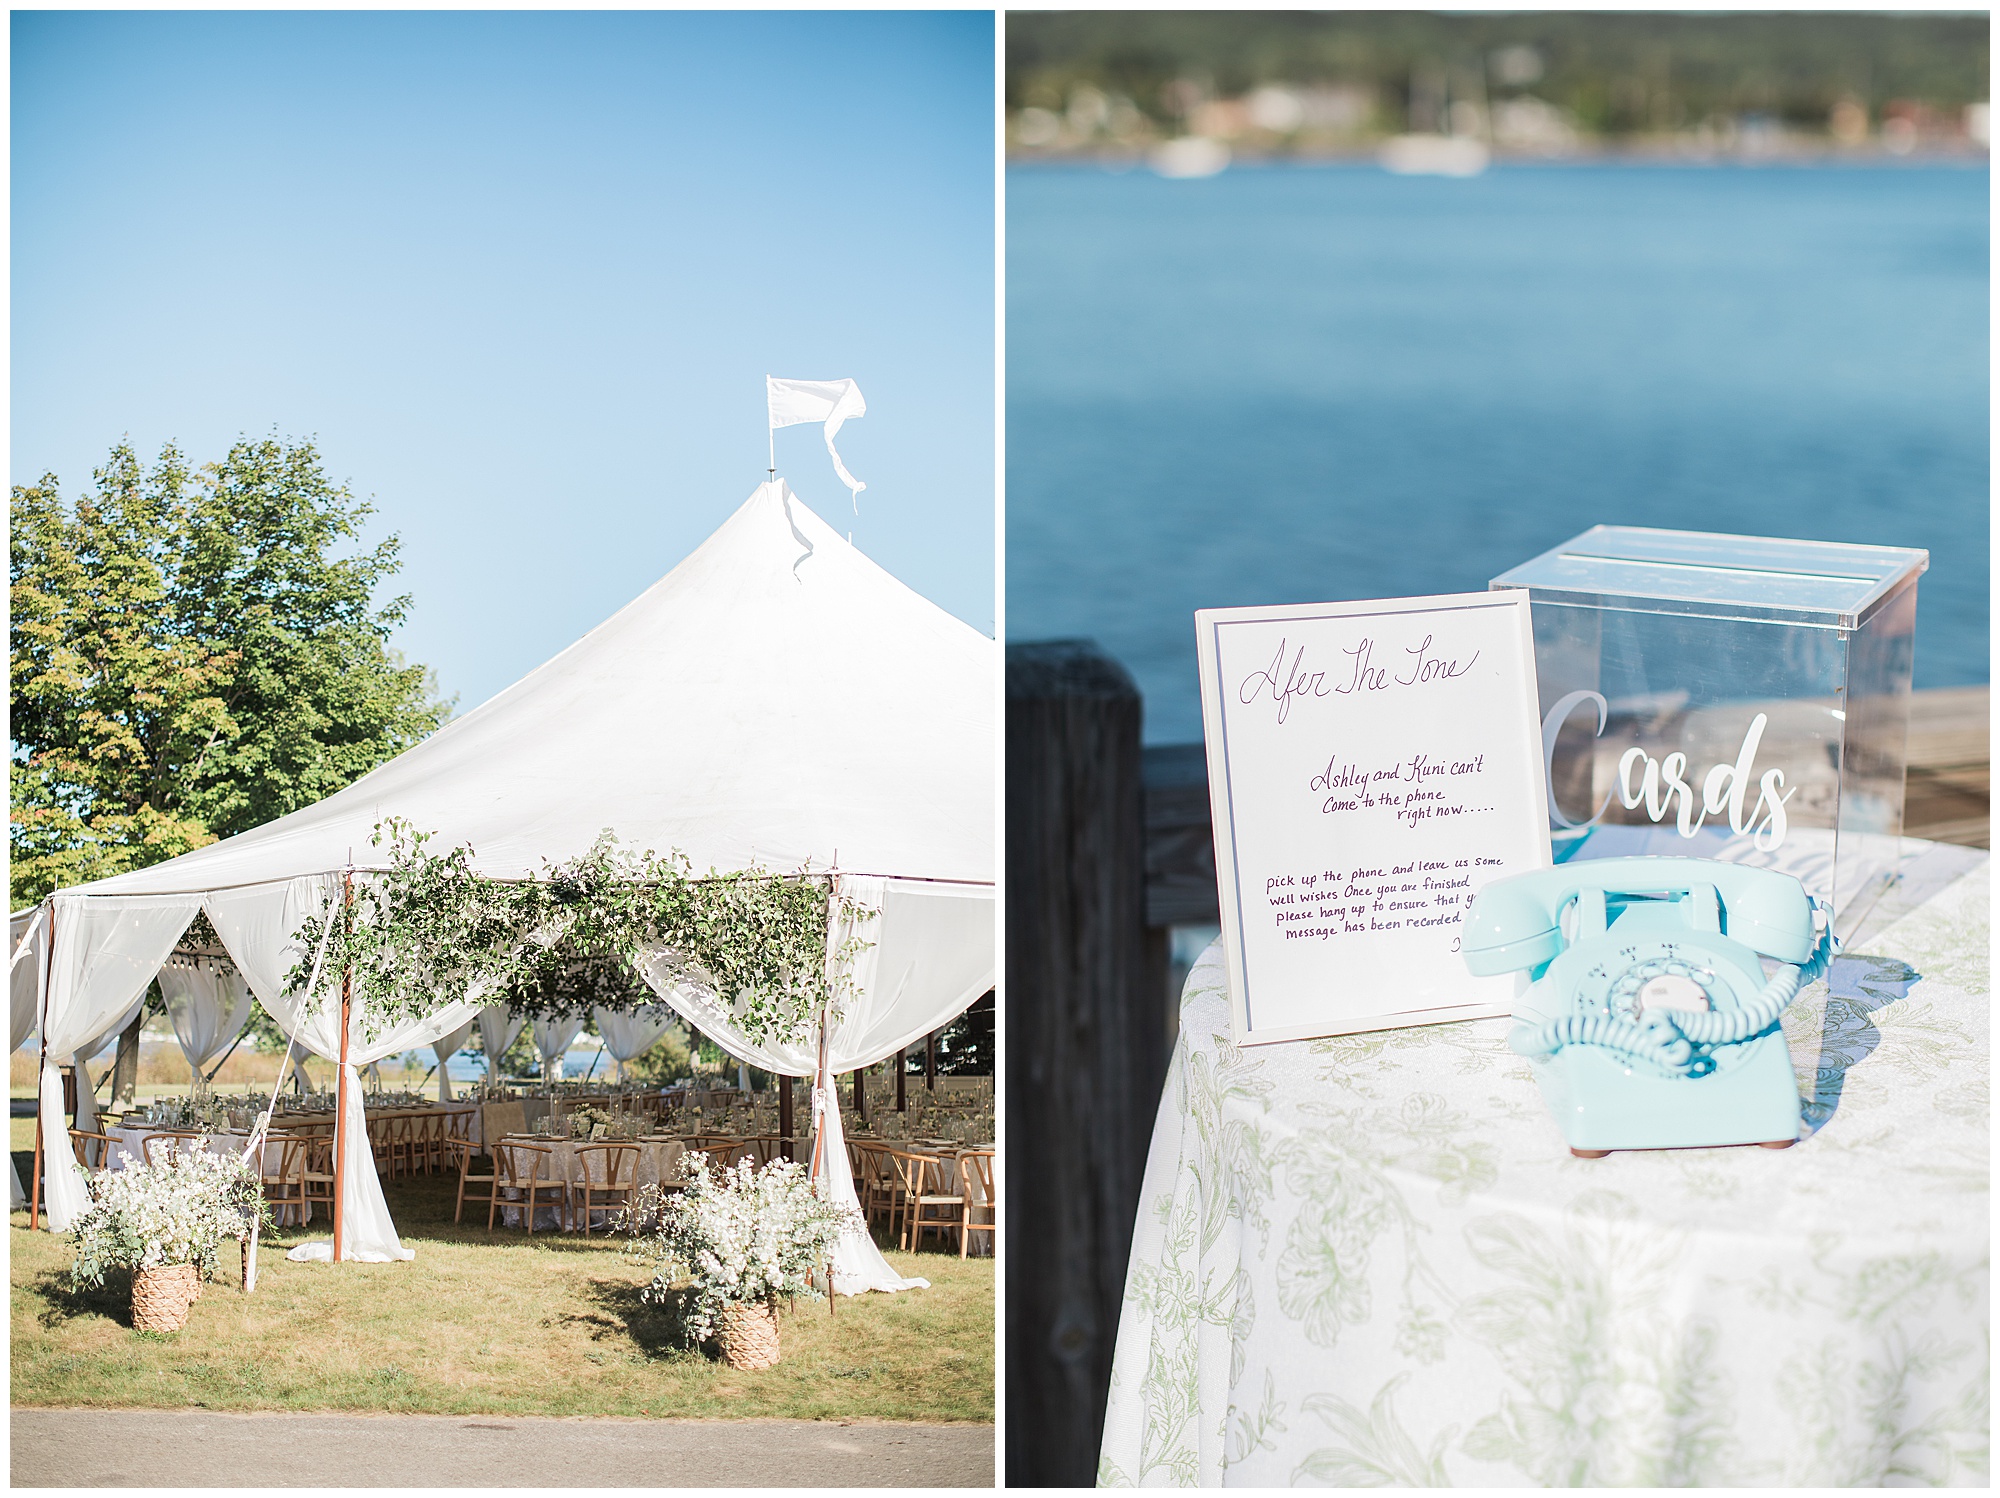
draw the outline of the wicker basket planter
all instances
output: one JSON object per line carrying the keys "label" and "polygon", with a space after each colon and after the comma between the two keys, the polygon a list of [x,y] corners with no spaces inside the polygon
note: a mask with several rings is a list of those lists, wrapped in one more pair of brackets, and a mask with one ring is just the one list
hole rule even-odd
{"label": "wicker basket planter", "polygon": [[778,1315],[776,1301],[733,1302],[721,1309],[717,1316],[716,1335],[723,1361],[728,1366],[740,1369],[762,1369],[776,1365],[780,1359]]}
{"label": "wicker basket planter", "polygon": [[199,1274],[195,1265],[183,1264],[134,1271],[132,1283],[132,1316],[135,1329],[150,1332],[174,1332],[183,1328],[199,1289]]}

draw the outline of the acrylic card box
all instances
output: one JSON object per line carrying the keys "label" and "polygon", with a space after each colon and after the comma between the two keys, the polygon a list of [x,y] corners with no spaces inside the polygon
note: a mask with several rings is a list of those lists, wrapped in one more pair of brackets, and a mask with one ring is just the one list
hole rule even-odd
{"label": "acrylic card box", "polygon": [[1711,857],[1784,869],[1833,906],[1837,933],[1849,934],[1893,878],[1900,850],[1917,583],[1929,560],[1924,550],[1600,525],[1492,580],[1492,589],[1526,589],[1531,601],[1553,847],[1557,860],[1640,854]]}

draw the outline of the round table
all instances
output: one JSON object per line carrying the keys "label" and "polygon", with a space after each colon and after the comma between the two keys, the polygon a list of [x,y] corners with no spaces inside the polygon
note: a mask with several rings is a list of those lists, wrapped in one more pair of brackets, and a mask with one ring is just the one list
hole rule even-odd
{"label": "round table", "polygon": [[1240,1048],[1230,1044],[1228,981],[1218,942],[1188,976],[1176,1046],[1148,1160],[1119,1328],[1098,1479],[1106,1485],[1784,1485],[1983,1484],[1987,1481],[1988,1121],[1988,867],[1982,857],[1906,916],[1855,941],[1783,1019],[1805,1110],[1807,1137],[1790,1149],[1683,1149],[1573,1159],[1502,1019]]}

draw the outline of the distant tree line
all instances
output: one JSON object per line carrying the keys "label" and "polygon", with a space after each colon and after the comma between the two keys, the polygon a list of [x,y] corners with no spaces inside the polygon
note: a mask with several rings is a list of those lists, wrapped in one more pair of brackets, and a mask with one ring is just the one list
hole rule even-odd
{"label": "distant tree line", "polygon": [[1006,27],[1008,107],[1061,110],[1081,85],[1114,96],[1162,127],[1177,125],[1200,96],[1233,97],[1265,84],[1340,85],[1371,90],[1386,128],[1402,130],[1413,103],[1439,83],[1461,98],[1470,90],[1498,97],[1528,93],[1565,110],[1583,129],[1605,137],[1682,130],[1710,118],[1762,115],[1788,124],[1823,129],[1837,105],[1856,104],[1874,118],[1898,103],[1952,112],[1989,98],[1989,21],[1986,13],[1938,14],[1787,13],[1695,14],[1600,12],[1457,14],[1386,12],[1010,12]]}

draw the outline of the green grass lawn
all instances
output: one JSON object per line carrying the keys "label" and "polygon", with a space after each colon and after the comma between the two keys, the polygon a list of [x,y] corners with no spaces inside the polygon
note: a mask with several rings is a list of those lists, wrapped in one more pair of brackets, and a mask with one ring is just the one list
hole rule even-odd
{"label": "green grass lawn", "polygon": [[285,1229],[262,1241],[258,1289],[246,1298],[237,1286],[237,1250],[225,1244],[220,1279],[206,1284],[184,1331],[167,1337],[138,1333],[129,1324],[129,1283],[118,1276],[97,1292],[68,1289],[69,1238],[26,1229],[26,1212],[11,1217],[12,1403],[17,1406],[168,1407],[251,1410],[992,1421],[995,1377],[994,1261],[934,1252],[888,1255],[899,1273],[929,1278],[931,1289],[840,1299],[830,1316],[826,1303],[801,1301],[782,1321],[783,1361],[769,1371],[741,1372],[670,1345],[667,1316],[638,1298],[648,1270],[623,1257],[621,1240],[484,1228],[483,1211],[454,1227],[452,1184],[420,1180],[384,1188],[411,1262],[389,1265],[293,1264],[284,1249],[327,1228]]}

